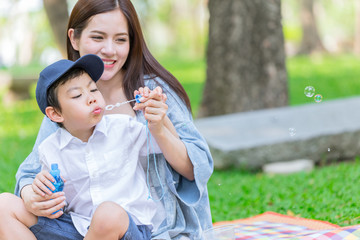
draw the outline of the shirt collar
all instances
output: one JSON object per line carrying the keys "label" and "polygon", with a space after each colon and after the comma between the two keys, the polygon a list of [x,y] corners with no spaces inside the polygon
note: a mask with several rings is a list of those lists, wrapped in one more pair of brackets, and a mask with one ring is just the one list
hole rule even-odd
{"label": "shirt collar", "polygon": [[106,137],[107,135],[107,120],[106,116],[103,116],[101,121],[96,125],[93,133],[91,137],[90,138],[95,134],[98,132],[103,133]]}
{"label": "shirt collar", "polygon": [[81,140],[77,139],[73,136],[65,129],[61,127],[59,130],[60,146],[59,145],[60,149],[61,150],[69,144],[73,139],[76,140],[80,141]]}
{"label": "shirt collar", "polygon": [[[61,127],[59,131],[60,145],[60,150],[67,146],[71,141],[82,143],[83,142],[79,139],[71,135],[66,129],[62,128]],[[106,138],[107,134],[107,126],[106,119],[104,116],[101,121],[96,125],[93,133],[89,139],[90,140],[95,134],[100,133],[104,134]]]}

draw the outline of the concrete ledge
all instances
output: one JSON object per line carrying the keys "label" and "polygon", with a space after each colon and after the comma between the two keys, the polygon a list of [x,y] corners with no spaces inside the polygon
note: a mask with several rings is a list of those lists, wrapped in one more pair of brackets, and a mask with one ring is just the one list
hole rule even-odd
{"label": "concrete ledge", "polygon": [[298,106],[262,110],[205,118],[195,120],[195,124],[207,141],[209,145],[214,158],[215,168],[221,168],[236,167],[249,169],[260,168],[266,163],[304,159],[310,159],[316,162],[325,161],[336,161],[340,159],[348,159],[360,155],[360,97],[329,101]]}
{"label": "concrete ledge", "polygon": [[304,159],[299,159],[299,160],[270,163],[264,165],[262,169],[264,173],[271,174],[289,174],[303,171],[307,172],[313,170],[314,166],[314,162],[312,160]]}

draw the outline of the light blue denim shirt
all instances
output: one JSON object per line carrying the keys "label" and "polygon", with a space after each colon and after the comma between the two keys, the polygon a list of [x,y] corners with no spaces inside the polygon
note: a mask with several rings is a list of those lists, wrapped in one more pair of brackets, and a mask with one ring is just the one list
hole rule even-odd
{"label": "light blue denim shirt", "polygon": [[[149,172],[151,188],[156,190],[158,196],[163,196],[162,201],[167,216],[158,229],[153,235],[153,239],[188,239],[195,240],[202,239],[202,232],[212,227],[212,222],[207,187],[207,183],[213,171],[213,162],[210,151],[206,142],[194,125],[192,116],[184,103],[169,86],[160,79],[156,77],[156,81],[149,79],[145,79],[145,85],[153,90],[159,83],[168,97],[167,100],[168,109],[167,114],[175,127],[178,134],[186,147],[188,155],[194,167],[194,171],[195,181],[190,181],[178,174],[166,161],[163,154],[156,154],[156,166],[162,183],[159,182],[155,167],[153,156],[150,157],[150,163]],[[15,189],[15,194],[19,196],[22,188],[26,185],[32,184],[34,178],[41,169],[38,154],[38,146],[44,139],[57,130],[58,126],[45,117],[41,125],[33,150],[30,154],[20,166],[16,175],[17,182]],[[145,123],[144,115],[138,110],[137,115],[137,121]]]}

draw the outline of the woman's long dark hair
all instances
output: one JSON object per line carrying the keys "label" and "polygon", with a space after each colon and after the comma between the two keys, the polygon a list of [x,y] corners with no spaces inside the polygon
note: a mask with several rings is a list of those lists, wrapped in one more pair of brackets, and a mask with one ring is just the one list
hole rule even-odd
{"label": "woman's long dark hair", "polygon": [[[133,99],[133,91],[144,85],[144,75],[155,76],[159,77],[168,84],[185,103],[191,112],[191,107],[189,98],[179,81],[158,62],[152,55],[146,45],[136,11],[130,0],[78,0],[73,9],[69,19],[68,28],[66,29],[74,28],[74,38],[79,39],[83,30],[87,25],[91,17],[97,14],[108,12],[113,10],[119,8],[126,17],[129,31],[130,41],[130,49],[128,57],[123,67],[125,69],[126,69],[123,81],[123,86],[127,99]],[[74,61],[80,57],[79,52],[72,47],[69,37],[67,37],[67,49],[68,59]]]}

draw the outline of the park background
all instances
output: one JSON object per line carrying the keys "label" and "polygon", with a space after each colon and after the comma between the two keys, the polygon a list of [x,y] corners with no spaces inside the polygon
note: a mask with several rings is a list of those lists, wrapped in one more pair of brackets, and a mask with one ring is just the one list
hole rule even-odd
{"label": "park background", "polygon": [[[286,87],[287,100],[285,105],[318,104],[331,100],[360,95],[359,19],[360,15],[358,0],[284,0],[280,1],[264,0],[133,0],[141,21],[148,46],[157,59],[181,81],[190,97],[194,117],[198,118],[199,109],[210,101],[202,101],[207,80],[209,45],[209,7],[218,4],[233,6],[238,2],[248,3],[251,10],[251,2],[258,4],[257,8],[267,2],[282,8],[279,16],[282,26],[284,56],[286,72],[285,84],[278,83],[278,88]],[[15,174],[19,165],[31,151],[43,116],[36,105],[34,94],[37,76],[44,66],[62,57],[51,26],[41,0],[0,0],[0,106],[3,111],[0,117],[0,192],[13,192],[15,181]],[[268,211],[328,221],[342,226],[360,223],[359,195],[357,185],[360,175],[359,159],[356,157],[347,161],[340,161],[335,164],[324,164],[309,172],[303,172],[287,175],[268,175],[258,171],[248,171],[236,169],[216,170],[210,180],[208,185],[213,218],[214,222],[248,217]],[[304,94],[304,89],[308,86],[312,86],[322,94],[322,101],[318,103]],[[304,34],[304,22],[309,21],[316,33]],[[240,111],[248,111],[260,108],[237,110],[233,103],[231,109],[227,113],[217,112],[207,115],[217,115]],[[317,36],[309,42],[308,47],[304,47],[306,36]],[[228,98],[225,94],[213,96],[215,101]],[[76,1],[67,0],[67,8],[69,12]],[[248,87],[256,87],[256,78]],[[238,13],[234,10],[231,14],[247,14],[242,11]],[[243,46],[240,41],[236,49]],[[215,80],[221,83],[224,79]],[[256,98],[251,100],[256,103]]]}

